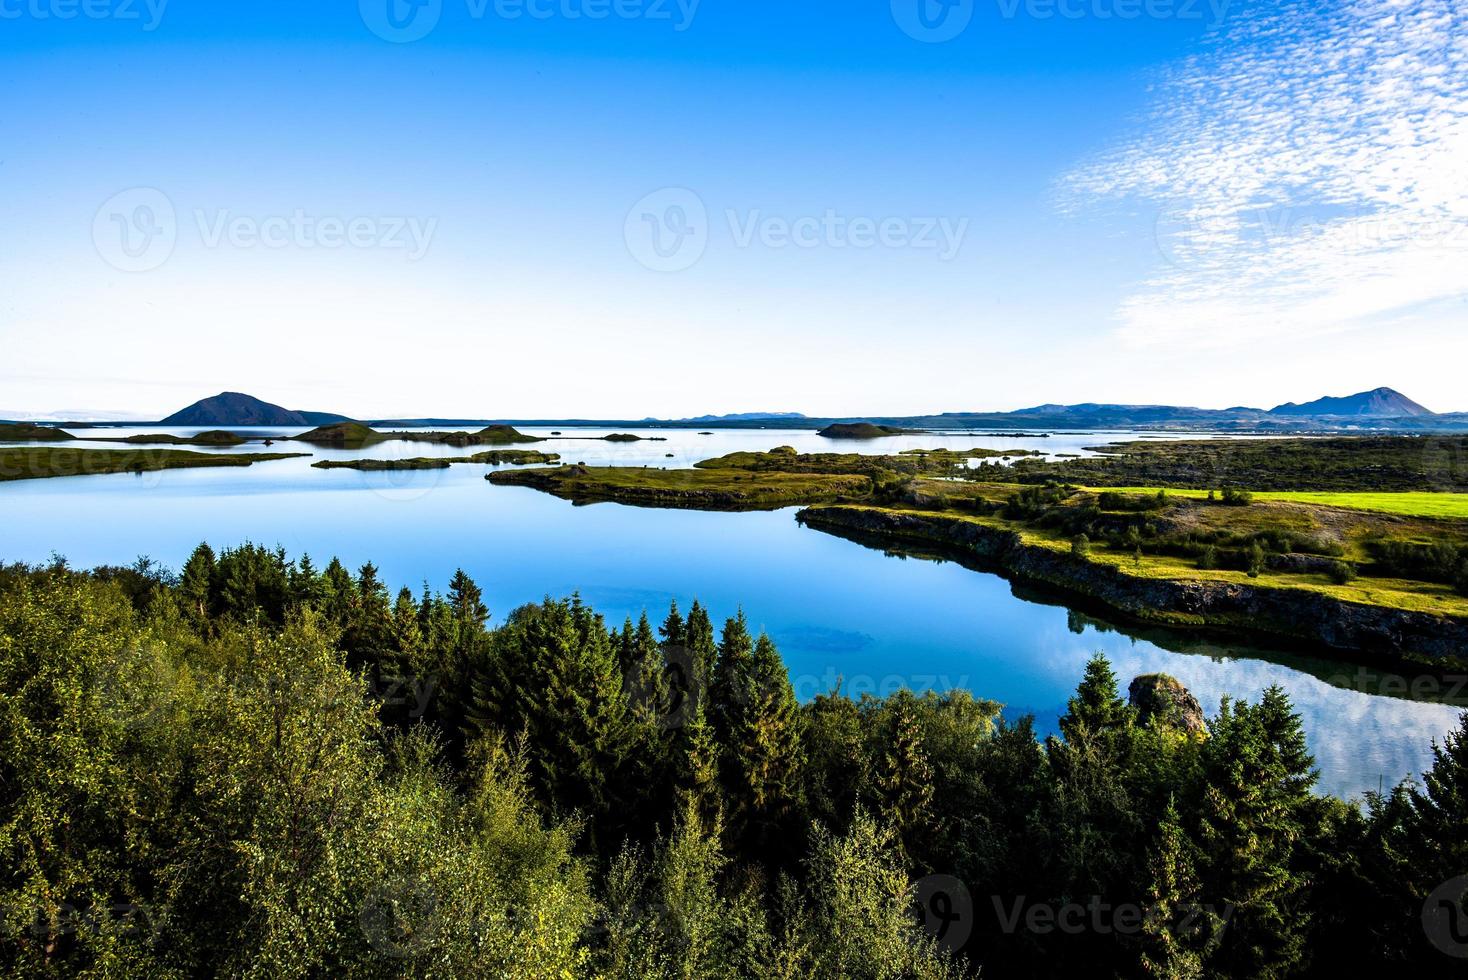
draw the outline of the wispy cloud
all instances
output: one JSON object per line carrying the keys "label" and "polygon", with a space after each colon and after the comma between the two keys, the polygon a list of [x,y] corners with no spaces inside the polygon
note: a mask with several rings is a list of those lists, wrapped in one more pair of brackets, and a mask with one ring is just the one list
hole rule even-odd
{"label": "wispy cloud", "polygon": [[1154,89],[1152,111],[1137,133],[1062,178],[1065,206],[1080,209],[1103,199],[1136,204],[1156,218],[1157,268],[1118,309],[1120,338],[1138,346],[1193,349],[1249,342],[1281,332],[1296,337],[1331,333],[1398,318],[1413,310],[1468,294],[1468,3],[1463,0],[1359,0],[1345,3],[1256,0],[1234,10],[1197,53],[1165,73]]}

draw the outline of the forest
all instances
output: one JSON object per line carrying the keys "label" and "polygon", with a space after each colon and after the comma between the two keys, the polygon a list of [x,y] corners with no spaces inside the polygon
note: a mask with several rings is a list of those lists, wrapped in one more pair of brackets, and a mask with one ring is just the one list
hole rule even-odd
{"label": "forest", "polygon": [[1349,802],[1319,794],[1299,715],[1277,687],[1252,702],[1225,699],[1200,720],[1130,701],[1104,657],[1089,661],[1054,735],[964,691],[850,699],[835,691],[798,703],[775,642],[752,631],[743,612],[690,604],[610,625],[576,595],[491,613],[482,590],[461,570],[439,591],[391,590],[371,563],[356,570],[250,544],[217,552],[202,544],[177,573],[150,562],[77,571],[64,562],[0,567],[0,974],[23,977],[331,977],[880,978],[1460,976],[1468,947],[1468,718],[1439,746],[1424,778]]}

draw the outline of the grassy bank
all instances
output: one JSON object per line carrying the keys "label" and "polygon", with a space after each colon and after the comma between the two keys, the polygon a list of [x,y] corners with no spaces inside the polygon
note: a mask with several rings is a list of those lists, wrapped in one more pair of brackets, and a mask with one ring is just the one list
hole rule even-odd
{"label": "grassy bank", "polygon": [[300,457],[308,454],[291,453],[231,454],[200,453],[181,450],[135,450],[79,449],[68,447],[0,448],[0,481],[130,472],[139,473],[168,469],[229,466],[240,467],[260,462]]}

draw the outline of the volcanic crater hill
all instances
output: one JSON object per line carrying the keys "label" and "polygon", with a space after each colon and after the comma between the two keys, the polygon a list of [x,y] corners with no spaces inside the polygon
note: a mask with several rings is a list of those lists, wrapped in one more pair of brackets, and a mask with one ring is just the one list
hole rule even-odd
{"label": "volcanic crater hill", "polygon": [[1386,387],[1342,397],[1325,397],[1303,404],[1288,403],[1276,407],[1269,412],[1273,415],[1328,417],[1405,418],[1430,416],[1434,413],[1396,390]]}
{"label": "volcanic crater hill", "polygon": [[332,413],[290,410],[240,392],[225,392],[199,401],[162,420],[160,424],[178,426],[313,426],[350,420],[345,416]]}

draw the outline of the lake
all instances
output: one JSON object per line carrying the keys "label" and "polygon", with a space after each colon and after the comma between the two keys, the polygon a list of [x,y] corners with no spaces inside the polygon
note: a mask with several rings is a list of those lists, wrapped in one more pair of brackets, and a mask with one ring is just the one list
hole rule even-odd
{"label": "lake", "polygon": [[[580,507],[529,489],[491,486],[483,477],[490,467],[466,464],[440,470],[367,473],[309,468],[317,459],[471,454],[478,450],[391,441],[361,451],[299,447],[314,457],[231,468],[20,481],[0,484],[0,560],[39,562],[58,552],[79,567],[129,563],[143,554],[177,569],[200,540],[219,548],[252,541],[324,562],[334,554],[354,568],[370,559],[390,585],[442,589],[458,566],[480,583],[496,619],[520,604],[576,591],[612,623],[646,609],[656,623],[674,598],[684,610],[697,596],[719,621],[740,609],[777,642],[802,700],[842,684],[849,693],[962,687],[1005,704],[1010,717],[1033,712],[1042,731],[1052,730],[1093,651],[1106,653],[1124,684],[1138,674],[1163,670],[1181,679],[1212,714],[1223,695],[1256,699],[1269,684],[1282,684],[1303,716],[1325,790],[1346,796],[1385,787],[1430,765],[1430,743],[1456,726],[1460,712],[1449,684],[1370,671],[1300,651],[1281,651],[1179,632],[1118,628],[1042,595],[1017,596],[1004,578],[948,563],[890,555],[797,525],[794,510],[735,514],[643,509],[606,503]],[[1115,439],[1164,434],[1066,433],[1040,439],[924,434],[857,443],[833,442],[808,431],[742,429],[713,431],[618,429],[667,439],[662,442],[612,443],[576,438],[530,447],[561,453],[565,462],[685,467],[712,455],[790,445],[802,451],[891,452],[911,448],[1010,448],[1074,454]],[[196,429],[97,429],[109,437],[142,431],[192,434]],[[612,431],[563,429],[567,437]],[[280,436],[303,430],[252,430]],[[262,451],[250,445],[218,452]]]}

